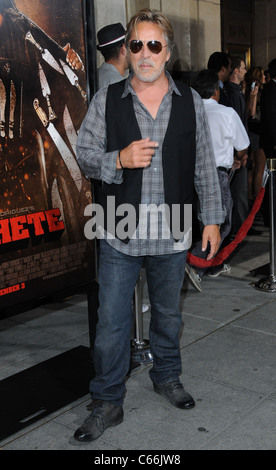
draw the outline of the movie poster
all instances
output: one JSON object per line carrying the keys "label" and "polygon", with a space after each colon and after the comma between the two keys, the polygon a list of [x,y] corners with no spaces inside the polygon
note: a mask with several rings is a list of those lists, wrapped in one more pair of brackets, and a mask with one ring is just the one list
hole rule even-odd
{"label": "movie poster", "polygon": [[[85,41],[83,0],[0,0],[0,312],[12,305],[33,299],[42,297],[91,281],[95,275],[94,268],[94,245],[84,237],[84,208],[91,203],[91,183],[81,173],[76,160],[76,142],[78,131],[87,110]],[[78,70],[70,66],[65,49],[74,49],[81,64]]]}

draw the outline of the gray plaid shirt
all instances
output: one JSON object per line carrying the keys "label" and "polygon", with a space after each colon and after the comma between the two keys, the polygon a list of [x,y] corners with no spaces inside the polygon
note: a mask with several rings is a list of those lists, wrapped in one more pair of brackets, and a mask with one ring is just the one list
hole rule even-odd
{"label": "gray plaid shirt", "polygon": [[[143,170],[142,195],[141,203],[142,207],[152,207],[151,216],[146,211],[144,218],[140,213],[139,224],[135,233],[127,245],[117,238],[111,237],[106,233],[100,232],[114,248],[126,254],[134,256],[153,255],[174,253],[178,250],[187,250],[191,244],[191,205],[186,207],[185,222],[185,233],[180,241],[176,243],[171,234],[164,236],[164,217],[158,214],[158,208],[164,207],[164,196],[162,158],[162,145],[168,124],[171,110],[173,93],[181,94],[168,72],[166,72],[169,82],[169,89],[162,101],[155,120],[139,100],[131,85],[131,75],[126,81],[122,99],[129,93],[132,93],[134,109],[142,137],[159,142],[159,146],[156,150],[150,166]],[[119,149],[111,152],[106,152],[106,131],[105,108],[107,88],[102,88],[94,95],[80,130],[77,143],[77,160],[84,174],[88,177],[102,180],[109,184],[113,183],[120,184],[123,180],[123,170],[116,170],[116,161]],[[225,216],[221,203],[220,188],[206,114],[202,100],[196,92],[192,89],[196,115],[196,155],[194,184],[199,199],[200,209],[198,216],[204,225],[223,223]],[[150,223],[157,216],[158,223]]]}

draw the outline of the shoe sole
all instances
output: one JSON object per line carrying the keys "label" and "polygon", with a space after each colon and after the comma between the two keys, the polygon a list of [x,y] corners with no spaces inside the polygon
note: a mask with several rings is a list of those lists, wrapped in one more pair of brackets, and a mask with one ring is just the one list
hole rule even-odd
{"label": "shoe sole", "polygon": [[193,286],[200,292],[202,292],[202,290],[201,286],[198,285],[196,281],[195,281],[191,278],[189,277],[190,280]]}
{"label": "shoe sole", "polygon": [[111,428],[109,427],[114,427],[122,423],[124,419],[124,417],[121,417],[116,421],[105,428],[101,434],[94,439],[87,438],[83,439],[78,437],[75,435],[74,436],[74,440],[79,441],[77,442],[85,443],[92,442],[96,440],[100,437],[102,436],[106,429]]}

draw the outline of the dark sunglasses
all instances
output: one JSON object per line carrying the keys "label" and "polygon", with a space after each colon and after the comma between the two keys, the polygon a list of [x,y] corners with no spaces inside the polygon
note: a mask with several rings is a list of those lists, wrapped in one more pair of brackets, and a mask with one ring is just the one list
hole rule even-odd
{"label": "dark sunglasses", "polygon": [[[167,47],[167,45],[161,45],[163,44],[159,41],[155,40],[151,40],[146,43],[147,46],[150,51],[151,52],[155,54],[159,54],[162,50],[163,47]],[[130,51],[135,54],[136,54],[142,50],[144,43],[143,41],[139,40],[132,40],[129,45]]]}

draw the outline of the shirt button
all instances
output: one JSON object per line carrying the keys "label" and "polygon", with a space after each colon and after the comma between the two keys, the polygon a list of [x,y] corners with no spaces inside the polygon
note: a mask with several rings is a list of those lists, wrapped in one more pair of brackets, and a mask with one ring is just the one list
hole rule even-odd
{"label": "shirt button", "polygon": [[154,168],[155,173],[157,170],[157,168]]}

